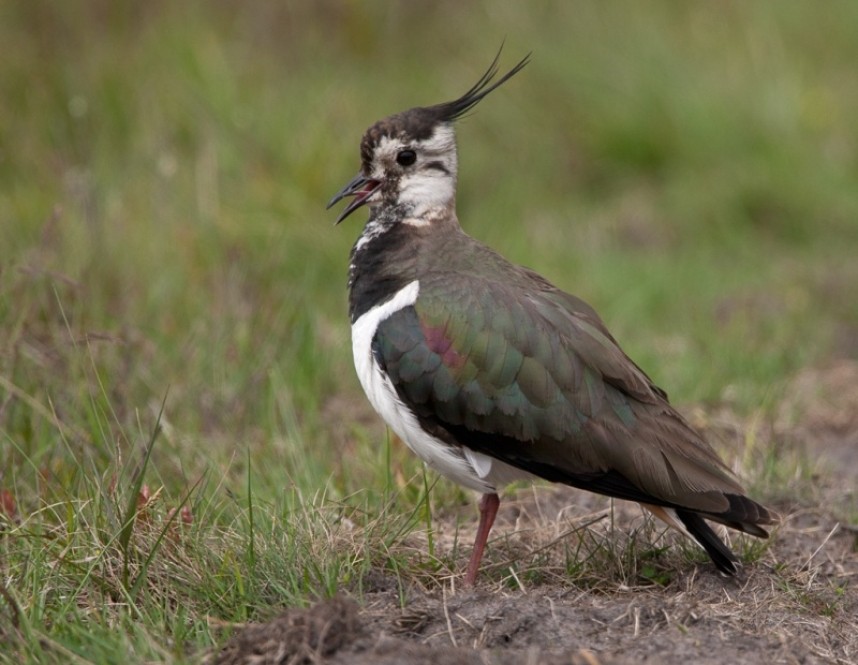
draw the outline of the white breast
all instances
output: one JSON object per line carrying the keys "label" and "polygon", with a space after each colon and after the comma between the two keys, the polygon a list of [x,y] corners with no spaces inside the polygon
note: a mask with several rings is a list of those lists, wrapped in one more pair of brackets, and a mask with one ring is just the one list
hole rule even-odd
{"label": "white breast", "polygon": [[379,324],[394,313],[413,304],[416,300],[419,292],[419,282],[415,280],[404,287],[390,299],[366,312],[352,326],[352,339],[355,367],[362,386],[372,405],[392,430],[429,466],[450,479],[466,487],[485,493],[495,492],[495,487],[489,477],[493,465],[508,466],[477,453],[476,465],[464,454],[461,448],[451,446],[426,433],[420,426],[415,416],[401,401],[388,377],[382,372],[372,353],[371,345]]}

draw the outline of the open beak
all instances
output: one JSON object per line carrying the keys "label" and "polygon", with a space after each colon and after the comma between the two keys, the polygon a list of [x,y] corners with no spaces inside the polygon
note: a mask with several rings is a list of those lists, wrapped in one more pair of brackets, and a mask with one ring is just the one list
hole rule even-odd
{"label": "open beak", "polygon": [[368,178],[361,173],[359,173],[341,190],[330,200],[326,207],[327,210],[344,198],[350,196],[355,197],[340,214],[336,220],[335,225],[341,222],[353,212],[365,204],[381,183],[379,181]]}

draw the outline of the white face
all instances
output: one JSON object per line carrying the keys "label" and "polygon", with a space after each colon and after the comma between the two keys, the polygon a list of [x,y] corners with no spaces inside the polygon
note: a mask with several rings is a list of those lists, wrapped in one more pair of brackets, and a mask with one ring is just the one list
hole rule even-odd
{"label": "white face", "polygon": [[[455,196],[457,169],[457,157],[454,131],[452,125],[439,125],[428,139],[406,143],[395,137],[382,137],[374,152],[371,177],[382,182],[382,187],[368,199],[370,205],[381,203],[385,194],[391,195],[389,188],[392,182],[397,182],[395,193],[397,202],[413,206],[412,215],[416,217],[433,209],[448,207],[452,204]],[[412,151],[415,158],[411,164],[409,157],[404,151]]]}

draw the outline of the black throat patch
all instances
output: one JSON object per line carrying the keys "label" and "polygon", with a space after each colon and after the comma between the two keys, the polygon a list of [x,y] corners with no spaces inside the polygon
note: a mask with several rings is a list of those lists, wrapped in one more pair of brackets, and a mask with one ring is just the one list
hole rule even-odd
{"label": "black throat patch", "polygon": [[351,251],[348,282],[349,292],[349,315],[352,324],[366,312],[389,299],[402,288],[416,278],[416,258],[417,247],[412,228],[400,222],[406,217],[406,212],[401,206],[386,207],[376,215],[372,215]]}

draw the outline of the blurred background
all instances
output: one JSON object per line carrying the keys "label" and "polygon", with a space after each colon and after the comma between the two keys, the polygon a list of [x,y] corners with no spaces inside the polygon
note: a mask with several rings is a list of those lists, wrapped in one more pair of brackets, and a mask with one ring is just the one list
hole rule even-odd
{"label": "blurred background", "polygon": [[[176,660],[221,640],[220,628],[343,589],[360,589],[380,571],[394,571],[400,585],[459,570],[456,547],[433,548],[433,524],[473,519],[473,500],[450,483],[434,481],[407,451],[390,438],[362,395],[352,365],[345,292],[349,250],[361,231],[362,212],[335,228],[325,204],[357,171],[359,140],[367,127],[389,113],[457,98],[481,76],[503,42],[502,71],[532,51],[532,63],[458,124],[460,159],[458,213],[466,231],[593,304],[627,351],[700,427],[728,431],[715,445],[740,468],[756,498],[781,508],[819,491],[814,462],[821,430],[836,431],[846,468],[854,468],[855,411],[834,406],[838,396],[858,389],[858,2],[748,2],[345,2],[37,0],[0,3],[0,581],[0,645],[17,628],[9,662],[68,662],[69,652],[98,663]],[[813,398],[818,419],[801,431],[790,427],[790,416]],[[819,392],[828,367],[851,368],[829,392]],[[804,446],[809,464],[784,452],[790,440]],[[806,566],[823,545],[795,546]],[[856,523],[854,499],[838,513]],[[420,528],[417,548],[402,542]]]}
{"label": "blurred background", "polygon": [[97,474],[147,437],[163,401],[165,436],[152,458],[168,489],[212,466],[239,478],[248,462],[272,493],[287,482],[347,494],[374,478],[383,430],[363,399],[351,365],[345,282],[349,249],[361,230],[361,213],[335,229],[324,204],[358,169],[358,144],[365,128],[387,114],[456,97],[472,85],[504,42],[501,70],[533,51],[532,63],[459,124],[459,217],[468,232],[593,304],[626,349],[679,404],[726,405],[740,414],[769,413],[783,388],[800,369],[858,355],[858,3],[701,3],[323,2],[129,1],[3,2],[0,9],[0,474],[24,504],[46,469],[69,484],[85,458]]}

